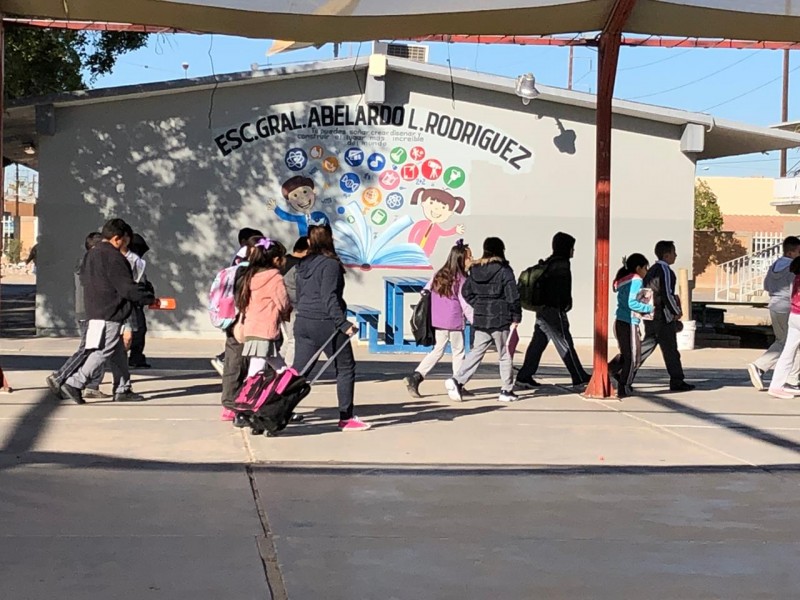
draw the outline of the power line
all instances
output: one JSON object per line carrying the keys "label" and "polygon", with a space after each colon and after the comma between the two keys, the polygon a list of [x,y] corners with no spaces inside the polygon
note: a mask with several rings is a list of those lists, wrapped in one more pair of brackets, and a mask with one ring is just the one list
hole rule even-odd
{"label": "power line", "polygon": [[[701,110],[701,112],[705,112],[732,102],[737,100],[763,88],[773,83],[782,79],[783,75],[777,77],[770,80],[765,83],[751,89],[729,99],[722,102]],[[788,71],[791,73],[797,71],[800,67],[800,65]]]}
{"label": "power line", "polygon": [[694,48],[690,48],[683,51],[658,60],[647,63],[621,68],[617,71],[626,71],[638,69],[647,67],[662,63],[673,59],[688,53],[695,49]]}
{"label": "power line", "polygon": [[737,61],[704,76],[675,87],[648,94],[627,98],[629,100],[635,100],[659,95],[681,89],[700,82],[734,67],[743,62],[757,55],[756,52],[752,52],[752,53]]}

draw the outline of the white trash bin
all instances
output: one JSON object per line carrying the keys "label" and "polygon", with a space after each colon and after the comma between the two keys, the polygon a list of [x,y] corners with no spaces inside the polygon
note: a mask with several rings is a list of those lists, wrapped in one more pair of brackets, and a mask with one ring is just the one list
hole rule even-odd
{"label": "white trash bin", "polygon": [[696,321],[692,320],[683,322],[683,330],[677,334],[677,347],[679,351],[691,350],[695,350]]}

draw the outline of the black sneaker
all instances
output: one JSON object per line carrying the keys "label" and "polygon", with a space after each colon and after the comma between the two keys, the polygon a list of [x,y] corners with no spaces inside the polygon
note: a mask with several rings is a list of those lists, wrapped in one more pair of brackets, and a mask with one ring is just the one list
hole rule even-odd
{"label": "black sneaker", "polygon": [[670,384],[670,391],[675,392],[686,392],[694,390],[696,386],[683,381],[674,384]]}
{"label": "black sneaker", "polygon": [[82,395],[82,390],[74,387],[66,383],[64,383],[60,388],[60,392],[63,398],[73,400],[77,404],[85,404],[85,401]]}
{"label": "black sneaker", "polygon": [[117,393],[114,396],[114,402],[141,402],[146,399],[141,395],[136,393],[131,390],[128,390],[123,392]]}
{"label": "black sneaker", "polygon": [[134,369],[132,370],[141,369],[150,369],[151,367],[150,363],[144,362],[141,362],[137,363],[129,363],[129,369]]}
{"label": "black sneaker", "polygon": [[56,379],[55,375],[54,373],[46,377],[46,383],[52,395],[59,399],[64,399],[61,390],[61,386]]}
{"label": "black sneaker", "polygon": [[289,420],[290,423],[300,423],[304,422],[304,414],[293,413],[292,414]]}
{"label": "black sneaker", "polygon": [[420,373],[415,371],[415,372],[408,376],[403,379],[408,391],[409,395],[414,398],[420,398],[422,397],[419,391],[419,386],[424,379]]}
{"label": "black sneaker", "polygon": [[532,389],[541,385],[540,383],[539,383],[531,377],[525,378],[521,378],[517,377],[515,384],[516,386],[522,389]]}

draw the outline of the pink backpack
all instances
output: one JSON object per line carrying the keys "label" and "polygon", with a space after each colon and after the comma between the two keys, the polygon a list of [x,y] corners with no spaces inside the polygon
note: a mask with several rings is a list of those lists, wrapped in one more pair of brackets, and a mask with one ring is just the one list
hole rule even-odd
{"label": "pink backpack", "polygon": [[212,284],[209,294],[208,312],[212,325],[217,328],[226,330],[235,322],[238,315],[235,299],[235,287],[236,275],[239,268],[248,264],[241,263],[237,265],[228,267],[218,272]]}
{"label": "pink backpack", "polygon": [[235,407],[237,411],[250,411],[254,413],[258,412],[261,407],[273,401],[285,393],[290,384],[300,381],[305,382],[293,368],[287,368],[279,373],[269,370],[265,372],[260,372],[246,379],[236,398]]}

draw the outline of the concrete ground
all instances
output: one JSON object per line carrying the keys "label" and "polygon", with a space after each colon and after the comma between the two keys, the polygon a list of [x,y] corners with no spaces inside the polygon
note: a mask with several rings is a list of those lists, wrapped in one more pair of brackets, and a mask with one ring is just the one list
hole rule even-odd
{"label": "concrete ground", "polygon": [[[420,356],[374,357],[359,348],[358,414],[374,425],[373,431],[349,435],[336,432],[335,386],[320,384],[301,406],[308,419],[277,438],[253,437],[219,420],[219,381],[206,362],[222,344],[181,340],[150,340],[147,347],[154,369],[135,374],[135,388],[149,399],[135,406],[93,401],[83,407],[49,398],[43,379],[74,348],[75,340],[0,339],[0,362],[17,391],[0,399],[0,596],[3,600],[80,599],[238,599],[599,598],[720,599],[793,598],[800,587],[800,528],[795,507],[800,477],[800,402],[776,400],[753,390],[742,367],[759,353],[751,350],[702,350],[684,353],[688,378],[699,385],[696,393],[668,394],[660,357],[655,354],[638,381],[639,396],[621,402],[585,400],[564,386],[569,380],[551,349],[546,357],[541,387],[513,406],[496,403],[497,377],[492,355],[470,387],[480,394],[472,401],[452,405],[442,391],[448,365],[442,365],[422,387],[424,399],[410,399],[400,381]],[[578,349],[588,363],[589,349]]]}

